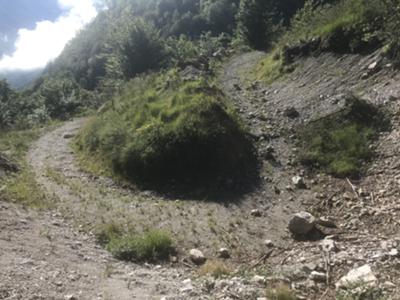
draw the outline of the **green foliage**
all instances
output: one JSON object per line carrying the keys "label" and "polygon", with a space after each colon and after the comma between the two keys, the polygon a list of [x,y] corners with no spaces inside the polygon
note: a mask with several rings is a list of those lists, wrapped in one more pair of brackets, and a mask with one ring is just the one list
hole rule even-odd
{"label": "green foliage", "polygon": [[78,146],[86,152],[97,153],[117,171],[141,184],[161,185],[175,183],[195,185],[217,185],[226,178],[244,177],[256,167],[252,148],[235,116],[225,103],[222,93],[203,79],[188,81],[183,80],[177,72],[170,72],[163,75],[152,75],[132,81],[121,95],[115,99],[106,112],[94,118],[79,136]]}
{"label": "green foliage", "polygon": [[165,54],[163,43],[160,38],[158,31],[154,27],[142,20],[139,19],[132,23],[131,23],[124,29],[115,42],[118,46],[118,54],[120,58],[121,67],[124,74],[128,78],[132,78],[136,75],[147,71],[156,69],[162,66]]}
{"label": "green foliage", "polygon": [[330,117],[314,122],[302,130],[303,150],[301,157],[301,161],[305,164],[313,167],[322,169],[336,176],[342,177],[351,176],[358,176],[362,172],[364,163],[371,159],[374,152],[371,146],[371,142],[376,136],[378,132],[386,126],[384,116],[374,107],[360,100],[352,99],[345,110],[338,113]]}
{"label": "green foliage", "polygon": [[387,298],[383,295],[382,290],[378,288],[372,287],[366,285],[361,282],[362,283],[357,283],[345,289],[341,289],[336,292],[335,300],[386,300]]}
{"label": "green foliage", "polygon": [[155,262],[155,261],[168,259],[173,250],[173,243],[169,234],[163,231],[155,230],[146,232],[142,235],[126,235],[118,236],[112,235],[106,247],[116,258],[123,260],[138,262],[139,261],[146,261]]}
{"label": "green foliage", "polygon": [[379,47],[384,42],[385,30],[387,20],[386,16],[392,8],[387,5],[386,1],[376,0],[342,0],[332,5],[316,5],[311,0],[306,2],[304,7],[294,18],[290,29],[280,42],[281,45],[286,44],[293,45],[316,38],[322,38],[321,47],[327,50],[332,50],[336,52],[360,52]]}

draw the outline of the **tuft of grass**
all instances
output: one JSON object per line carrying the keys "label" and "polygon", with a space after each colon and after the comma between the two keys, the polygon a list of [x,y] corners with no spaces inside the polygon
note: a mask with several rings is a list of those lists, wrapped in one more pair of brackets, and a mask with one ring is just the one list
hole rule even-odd
{"label": "tuft of grass", "polygon": [[122,94],[113,100],[106,111],[96,116],[84,129],[77,138],[77,149],[89,156],[99,158],[97,163],[108,165],[104,169],[109,169],[141,185],[152,188],[162,185],[187,185],[199,187],[218,185],[225,178],[242,178],[247,175],[255,173],[256,161],[253,149],[237,116],[227,104],[222,93],[211,83],[203,79],[184,81],[176,70],[163,74],[155,74],[133,80]]}
{"label": "tuft of grass", "polygon": [[217,260],[209,260],[199,269],[198,274],[201,276],[205,276],[210,275],[214,277],[215,278],[219,278],[230,275],[232,271],[223,261]]}
{"label": "tuft of grass", "polygon": [[282,285],[275,288],[268,289],[267,291],[267,295],[268,299],[273,300],[296,300],[297,298],[294,293],[289,287],[285,285]]}
{"label": "tuft of grass", "polygon": [[138,262],[143,261],[147,261],[151,262],[168,259],[174,248],[172,240],[169,234],[166,232],[158,230],[150,230],[141,235],[127,234],[121,234],[116,228],[110,227],[104,237],[103,242],[106,242],[106,249],[115,257],[122,260]]}
{"label": "tuft of grass", "polygon": [[278,51],[273,51],[265,56],[256,66],[255,70],[253,70],[254,74],[253,76],[255,80],[259,80],[263,81],[268,84],[269,84],[280,78],[284,74],[283,69],[283,61],[281,56]]}
{"label": "tuft of grass", "polygon": [[348,102],[350,103],[345,110],[331,116],[312,123],[301,130],[302,148],[300,155],[300,159],[302,163],[311,167],[324,170],[333,175],[340,177],[344,177],[348,176],[355,177],[362,173],[363,165],[371,159],[374,154],[374,150],[371,145],[372,142],[380,130],[387,126],[385,118],[379,110],[366,102],[354,98]]}

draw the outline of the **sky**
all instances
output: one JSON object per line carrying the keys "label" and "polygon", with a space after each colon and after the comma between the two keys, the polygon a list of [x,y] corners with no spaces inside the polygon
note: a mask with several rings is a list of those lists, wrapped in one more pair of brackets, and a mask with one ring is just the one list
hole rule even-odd
{"label": "sky", "polygon": [[97,14],[95,0],[0,0],[0,71],[31,70],[43,68],[50,61],[56,58],[62,51],[67,42],[73,38],[77,32],[93,19]]}

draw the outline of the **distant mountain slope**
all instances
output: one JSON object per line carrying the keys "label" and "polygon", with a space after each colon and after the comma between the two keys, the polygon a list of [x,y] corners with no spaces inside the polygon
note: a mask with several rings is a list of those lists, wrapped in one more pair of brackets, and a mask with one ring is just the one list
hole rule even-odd
{"label": "distant mountain slope", "polygon": [[0,79],[6,79],[12,88],[20,90],[21,89],[27,88],[31,84],[38,78],[39,78],[42,73],[43,69],[34,69],[36,70],[24,71],[21,70],[13,71],[0,72]]}

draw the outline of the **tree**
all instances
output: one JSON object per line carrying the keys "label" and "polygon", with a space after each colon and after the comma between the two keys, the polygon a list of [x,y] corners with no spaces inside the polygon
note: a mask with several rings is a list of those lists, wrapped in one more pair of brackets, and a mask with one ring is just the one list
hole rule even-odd
{"label": "tree", "polygon": [[268,47],[273,40],[280,26],[289,24],[291,18],[296,12],[300,8],[304,5],[304,0],[242,0],[240,4],[238,19],[238,29],[239,33],[250,46],[257,49],[264,49]]}
{"label": "tree", "polygon": [[120,59],[121,61],[121,66],[124,74],[127,78],[131,78],[138,74],[145,72],[149,70],[160,68],[164,59],[165,51],[163,44],[158,31],[151,25],[142,19],[139,19],[128,25],[126,29],[122,32],[122,36],[117,40]]}

